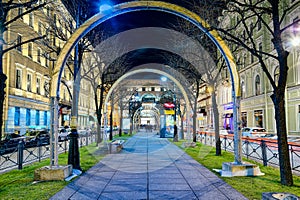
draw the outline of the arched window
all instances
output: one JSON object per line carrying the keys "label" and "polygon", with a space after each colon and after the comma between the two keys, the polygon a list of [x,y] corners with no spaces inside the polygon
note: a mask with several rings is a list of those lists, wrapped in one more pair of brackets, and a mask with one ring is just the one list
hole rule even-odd
{"label": "arched window", "polygon": [[279,75],[279,66],[277,66],[274,71],[274,81],[276,85],[278,85]]}
{"label": "arched window", "polygon": [[261,93],[261,86],[260,77],[258,74],[255,78],[255,95],[260,95]]}

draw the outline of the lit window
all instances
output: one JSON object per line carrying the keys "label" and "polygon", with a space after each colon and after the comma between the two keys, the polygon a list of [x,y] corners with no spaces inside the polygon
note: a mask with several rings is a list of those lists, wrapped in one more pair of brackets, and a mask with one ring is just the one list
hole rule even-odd
{"label": "lit window", "polygon": [[40,125],[40,111],[38,110],[36,110],[36,114],[35,123],[36,125]]}
{"label": "lit window", "polygon": [[30,126],[31,122],[30,124],[31,118],[31,111],[28,107],[26,110],[26,126]]}
{"label": "lit window", "polygon": [[20,124],[20,107],[15,107],[14,123],[15,126],[19,126]]}

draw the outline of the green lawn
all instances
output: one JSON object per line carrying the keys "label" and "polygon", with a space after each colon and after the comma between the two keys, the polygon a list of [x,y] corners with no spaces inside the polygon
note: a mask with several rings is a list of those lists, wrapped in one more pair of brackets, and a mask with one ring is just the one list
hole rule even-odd
{"label": "green lawn", "polygon": [[[50,164],[49,158],[39,163],[35,163],[24,167],[23,170],[13,170],[4,174],[0,175],[0,200],[11,199],[26,199],[30,200],[37,199],[41,200],[44,199],[48,199],[60,190],[70,182],[62,181],[53,181],[34,183],[34,170]],[[103,150],[98,149],[95,144],[88,145],[90,146],[80,148],[81,167],[84,172],[96,164],[102,159],[104,155]],[[59,165],[67,165],[68,154],[59,154]]]}
{"label": "green lawn", "polygon": [[[262,165],[249,160],[244,159],[243,161],[246,161],[254,163],[260,166],[261,171],[266,174],[264,176],[254,177],[221,177],[223,180],[250,199],[252,200],[257,199],[262,199],[262,192],[288,192],[300,196],[300,177],[295,175],[294,176],[294,186],[290,187],[284,186],[280,184],[280,176],[278,168],[269,167],[265,167]],[[192,147],[184,149],[187,154],[188,154],[197,161],[215,173],[219,175],[219,174],[212,170],[215,169],[222,169],[222,162],[233,162],[234,158],[233,154],[228,152],[222,151],[222,156],[215,156],[215,148],[207,146],[202,145],[197,143],[197,147],[193,148]],[[181,142],[174,143],[183,149],[181,140]]]}

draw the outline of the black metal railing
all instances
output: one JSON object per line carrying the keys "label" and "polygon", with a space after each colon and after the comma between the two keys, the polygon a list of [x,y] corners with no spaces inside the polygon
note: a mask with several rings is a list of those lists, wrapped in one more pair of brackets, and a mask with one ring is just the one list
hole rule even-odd
{"label": "black metal railing", "polygon": [[[274,166],[279,166],[278,145],[276,140],[259,138],[255,139],[243,137],[242,142],[242,152],[244,157],[260,162],[265,166],[271,165]],[[290,157],[292,170],[300,172],[300,144],[293,142],[289,142]],[[215,137],[214,133],[199,132],[197,136],[197,140],[201,143],[206,145],[215,146]],[[221,148],[226,151],[234,152],[234,140],[233,136],[227,135],[221,135]]]}
{"label": "black metal railing", "polygon": [[[21,140],[18,145],[9,149],[2,149],[0,152],[0,173],[3,172],[13,169],[22,169],[24,165],[29,164],[35,162],[39,162],[44,159],[50,157],[50,145],[48,144],[43,144],[39,142],[38,141],[36,146],[34,146],[26,147],[25,143]],[[84,135],[81,135],[78,142],[80,147],[86,146],[96,141],[96,134],[92,134],[86,135],[88,134]],[[66,153],[68,150],[69,144],[69,140],[64,140],[66,141],[60,141],[58,144],[58,149],[59,153]]]}

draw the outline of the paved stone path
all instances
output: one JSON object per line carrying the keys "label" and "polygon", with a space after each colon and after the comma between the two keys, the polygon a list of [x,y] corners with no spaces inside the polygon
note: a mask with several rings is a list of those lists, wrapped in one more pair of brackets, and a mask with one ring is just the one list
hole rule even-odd
{"label": "paved stone path", "polygon": [[207,169],[198,163],[176,146],[171,143],[165,138],[160,138],[152,133],[140,132],[125,142],[124,148],[121,153],[108,155],[97,164],[63,189],[51,198],[52,200],[63,199],[81,200],[88,199],[114,200],[123,199],[156,199],[154,200],[181,199],[187,200],[194,199],[199,199],[220,200],[231,199],[242,200],[246,198]]}

